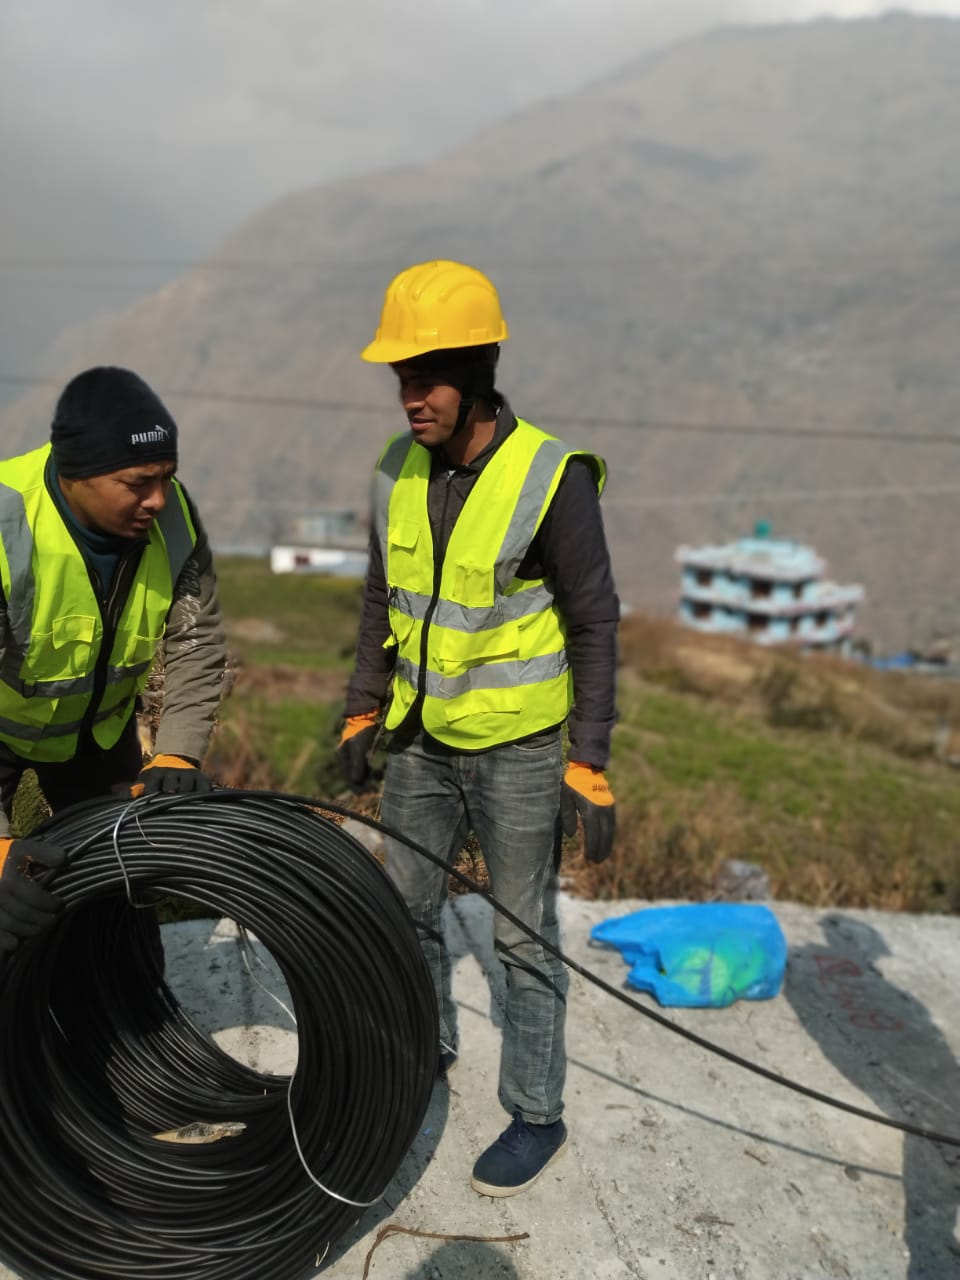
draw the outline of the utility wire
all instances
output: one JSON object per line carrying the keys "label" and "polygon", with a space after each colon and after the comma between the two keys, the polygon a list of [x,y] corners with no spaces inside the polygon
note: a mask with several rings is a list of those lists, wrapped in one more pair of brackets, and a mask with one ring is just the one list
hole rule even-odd
{"label": "utility wire", "polygon": [[[645,418],[596,417],[588,413],[576,416],[547,410],[537,413],[538,421],[545,425],[574,425],[581,429],[618,429],[676,434],[738,435],[752,437],[791,439],[815,438],[829,441],[854,440],[911,445],[960,445],[960,432],[908,432],[856,427],[847,425],[799,427],[727,422],[703,422]],[[398,408],[388,403],[377,404],[306,396],[263,395],[212,390],[182,389],[157,389],[164,398],[270,407],[357,413],[382,417],[397,418]],[[48,377],[0,373],[0,384],[30,386],[61,387],[62,381]]]}
{"label": "utility wire", "polygon": [[[298,409],[316,409],[341,412],[349,411],[371,415],[396,417],[398,410],[396,405],[353,402],[312,397],[269,395],[188,389],[159,389],[158,393],[165,398],[209,402],[215,402]],[[47,377],[24,375],[9,375],[0,373],[0,384],[55,387],[62,387],[62,381]]]}
{"label": "utility wire", "polygon": [[[387,257],[344,260],[340,258],[280,258],[226,257],[215,251],[205,258],[179,257],[113,257],[108,255],[88,256],[49,254],[0,254],[0,269],[14,269],[23,267],[65,270],[93,268],[115,271],[140,269],[280,272],[289,270],[350,271],[396,267],[396,259]],[[563,266],[570,272],[571,258],[559,252],[554,254],[527,254],[517,257],[499,254],[484,256],[499,268],[519,269]],[[648,265],[650,253],[626,253],[612,251],[606,254],[594,253],[576,258],[577,267],[611,267],[620,271],[626,265]],[[876,262],[877,254],[868,247],[857,248],[846,245],[836,257],[845,267],[856,261]],[[838,292],[851,287],[852,282],[825,274],[818,281]],[[921,252],[910,255],[910,261],[933,262],[934,254]],[[805,272],[801,283],[808,284],[812,278]],[[907,272],[887,271],[892,278]]]}
{"label": "utility wire", "polygon": [[[960,1138],[857,1107],[771,1071],[679,1025],[609,984],[546,941],[475,882],[402,832],[331,802],[277,793],[215,790],[207,794],[90,801],[55,816],[36,830],[70,849],[67,867],[40,877],[66,899],[67,912],[51,933],[28,942],[0,968],[0,1174],[30,1204],[30,1213],[0,1216],[0,1245],[7,1260],[32,1280],[132,1280],[233,1280],[238,1274],[287,1280],[306,1271],[356,1219],[356,1209],[381,1195],[409,1148],[430,1096],[438,1053],[436,999],[408,913],[377,860],[317,809],[352,816],[406,844],[459,880],[590,984],[702,1049],[822,1104],[929,1141],[960,1147]],[[207,904],[252,930],[277,959],[293,995],[299,1049],[297,1069],[289,1079],[260,1075],[230,1058],[192,1025],[159,975],[146,912],[130,911],[159,892]],[[165,1145],[162,1132],[198,1119],[242,1131],[210,1146]]]}
{"label": "utility wire", "polygon": [[877,498],[905,500],[916,497],[955,496],[960,493],[959,486],[927,486],[914,488],[898,487],[806,490],[772,490],[725,494],[669,495],[660,496],[604,495],[602,502],[604,509],[615,507],[655,509],[676,507],[736,505],[748,505],[755,502],[782,501],[861,500]]}
{"label": "utility wire", "polygon": [[960,1134],[952,1135],[892,1118],[833,1097],[773,1071],[703,1037],[639,1002],[624,991],[611,985],[550,943],[497,900],[491,892],[403,832],[368,816],[325,801],[324,808],[362,822],[399,841],[448,872],[463,885],[484,898],[498,912],[563,963],[590,983],[632,1009],[701,1048],[774,1083],[803,1095],[815,1101],[875,1123],[935,1142],[960,1147]]}
{"label": "utility wire", "polygon": [[[905,501],[916,498],[960,496],[960,486],[943,486],[806,490],[761,490],[734,494],[650,495],[611,494],[608,486],[602,499],[603,509],[620,508],[628,511],[641,510],[687,509],[691,507],[743,506],[774,501],[798,501],[807,502],[849,500],[896,499]],[[308,502],[271,502],[262,500],[244,505],[248,512],[291,513],[309,516],[312,509]],[[235,507],[235,501],[224,499],[204,501],[203,508],[207,513]],[[336,549],[353,550],[351,546],[338,544]]]}

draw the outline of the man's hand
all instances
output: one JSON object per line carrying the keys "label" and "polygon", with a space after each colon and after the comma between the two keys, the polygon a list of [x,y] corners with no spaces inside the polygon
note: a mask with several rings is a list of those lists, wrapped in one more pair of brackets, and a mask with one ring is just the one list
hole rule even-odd
{"label": "man's hand", "polygon": [[0,952],[13,952],[22,939],[34,936],[50,925],[63,906],[62,900],[33,881],[31,877],[31,867],[56,868],[64,865],[67,855],[61,847],[38,840],[5,837],[0,837]]}
{"label": "man's hand", "polygon": [[370,776],[369,754],[376,740],[378,731],[379,709],[346,718],[338,746],[338,758],[343,776],[356,794],[363,793]]}
{"label": "man's hand", "polygon": [[587,764],[571,761],[565,773],[561,793],[561,819],[565,836],[576,835],[578,815],[583,824],[585,857],[591,862],[598,863],[607,859],[612,852],[615,827],[615,802],[604,772]]}
{"label": "man's hand", "polygon": [[192,761],[173,755],[159,754],[143,767],[131,789],[130,793],[133,798],[154,794],[177,794],[207,792],[212,789],[212,782]]}

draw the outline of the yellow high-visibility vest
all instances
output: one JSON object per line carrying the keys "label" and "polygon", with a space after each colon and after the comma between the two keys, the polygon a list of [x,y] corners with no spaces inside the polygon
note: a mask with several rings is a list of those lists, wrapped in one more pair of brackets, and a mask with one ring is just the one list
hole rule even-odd
{"label": "yellow high-visibility vest", "polygon": [[605,466],[600,458],[576,449],[521,420],[482,469],[453,528],[441,566],[436,565],[426,500],[432,456],[407,433],[390,440],[377,465],[374,507],[386,578],[391,636],[386,645],[397,647],[391,702],[384,722],[387,729],[400,725],[419,695],[423,728],[437,740],[458,749],[475,750],[515,740],[564,721],[572,704],[572,681],[566,649],[564,623],[547,580],[520,580],[515,575],[550,505],[569,459],[579,455],[593,462],[599,492],[605,483]]}
{"label": "yellow high-visibility vest", "polygon": [[198,539],[182,489],[174,479],[167,503],[150,530],[107,653],[103,652],[106,628],[104,614],[80,550],[45,484],[49,444],[25,455],[0,463],[0,647],[0,738],[21,756],[41,762],[69,761],[76,751],[79,731],[98,687],[103,685],[97,707],[92,709],[91,729],[94,739],[103,749],[115,745],[134,708],[136,696],[145,686],[165,625],[176,581]]}

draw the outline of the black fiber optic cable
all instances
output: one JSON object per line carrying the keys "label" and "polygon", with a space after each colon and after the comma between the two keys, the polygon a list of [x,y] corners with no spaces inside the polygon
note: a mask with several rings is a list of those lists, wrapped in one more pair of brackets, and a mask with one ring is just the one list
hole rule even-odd
{"label": "black fiber optic cable", "polygon": [[638,1001],[623,990],[611,985],[543,938],[499,902],[488,890],[400,831],[376,820],[333,803],[323,802],[328,811],[351,817],[405,844],[429,860],[444,867],[458,881],[487,900],[492,907],[570,968],[599,989],[668,1030],[695,1044],[699,1047],[772,1082],[816,1101],[869,1121],[935,1142],[960,1147],[960,1135],[945,1134],[930,1128],[916,1125],[856,1106],[809,1087],[749,1060],[684,1027]]}
{"label": "black fiber optic cable", "polygon": [[[357,841],[298,797],[216,790],[203,795],[92,802],[63,812],[36,831],[70,850],[68,866],[53,877],[67,908],[54,930],[22,947],[0,969],[0,1178],[7,1206],[0,1222],[0,1256],[28,1280],[288,1280],[311,1273],[327,1249],[383,1192],[406,1153],[423,1117],[436,1074],[439,1032],[432,984],[407,909],[380,866]],[[298,1060],[293,1079],[256,1073],[222,1051],[192,1024],[161,977],[154,914],[129,905],[168,894],[207,905],[255,933],[284,973],[297,1020]],[[170,1144],[153,1136],[195,1122],[241,1122],[244,1131],[208,1144]]]}
{"label": "black fiber optic cable", "polygon": [[[401,1160],[423,1113],[436,1068],[436,1012],[423,969],[408,953],[410,930],[393,919],[389,944],[363,955],[355,934],[364,926],[378,929],[383,902],[377,901],[374,921],[352,878],[358,860],[393,913],[399,902],[371,856],[332,822],[322,834],[299,826],[317,800],[274,793],[215,791],[206,795],[78,806],[38,829],[73,848],[69,869],[44,876],[77,910],[45,940],[23,947],[0,981],[0,1180],[15,1186],[28,1165],[33,1172],[23,1185],[63,1229],[57,1247],[38,1255],[34,1210],[20,1223],[0,1222],[0,1247],[30,1280],[105,1280],[109,1277],[164,1280],[293,1280],[306,1267],[304,1215],[312,1224],[305,1237],[317,1257],[357,1217],[355,1209],[319,1194],[319,1204],[297,1180],[276,1100],[287,1093],[287,1081],[248,1072],[193,1028],[149,961],[154,940],[117,891],[167,893],[207,903],[258,933],[282,967],[297,1008],[301,1063],[319,1058],[329,1075],[313,1093],[295,1086],[297,1125],[311,1169],[315,1145],[340,1174],[368,1173],[382,1189]],[[351,1087],[358,1062],[336,1058],[336,1050],[357,1047],[338,1025],[359,992],[365,1000],[371,986],[384,985],[383,1000],[366,1008],[368,1034],[387,1036],[399,1058],[376,1079],[394,1107],[403,1105],[410,1074],[420,1086],[404,1142],[398,1132],[388,1160],[377,1145],[381,1112],[362,1127],[344,1131],[335,1101],[300,1132],[300,1112],[326,1089],[336,1097]],[[772,1082],[855,1116],[936,1142],[960,1147],[960,1139],[854,1106],[771,1071],[699,1036],[604,981],[537,935],[482,887],[402,832],[333,802],[322,801],[323,810],[354,818],[403,842],[448,871],[589,982],[670,1031]],[[210,1117],[248,1118],[249,1143],[242,1163],[203,1145],[184,1162],[145,1148],[137,1122],[154,1124],[160,1102],[177,1118],[203,1097]],[[303,836],[322,865],[321,918],[334,936],[326,955],[347,948],[330,984],[304,979],[299,929],[304,922],[302,884],[294,874],[273,878],[277,856],[290,856]],[[51,989],[74,1015],[57,1032],[70,1040],[70,1053],[52,1039],[36,1000]],[[333,1148],[348,1138],[370,1147],[351,1153]],[[216,1219],[225,1192],[236,1213]],[[357,961],[362,973],[344,982],[347,963]],[[97,1235],[86,1229],[92,1194]],[[20,1052],[11,1052],[10,1027],[17,1027]],[[360,1057],[365,1088],[374,1073]],[[217,881],[225,862],[231,869],[224,886]],[[83,1072],[72,1059],[77,1049],[85,1056]],[[312,1018],[321,1007],[334,1026]],[[116,849],[111,831],[123,814]],[[90,1167],[69,1162],[79,1152]]]}

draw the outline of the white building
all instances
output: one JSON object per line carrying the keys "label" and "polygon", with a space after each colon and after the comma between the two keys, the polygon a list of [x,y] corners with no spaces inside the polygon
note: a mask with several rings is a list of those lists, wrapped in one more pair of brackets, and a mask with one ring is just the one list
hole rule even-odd
{"label": "white building", "polygon": [[310,512],[296,517],[290,522],[288,539],[272,546],[270,552],[271,570],[275,573],[312,573],[363,578],[367,568],[367,534],[353,509],[342,508]]}
{"label": "white building", "polygon": [[709,633],[743,635],[759,644],[848,651],[855,624],[855,609],[865,596],[860,584],[839,585],[825,579],[826,565],[813,549],[799,543],[770,536],[767,526],[761,522],[753,535],[727,544],[678,548],[674,556],[681,565],[679,617],[684,624]]}

